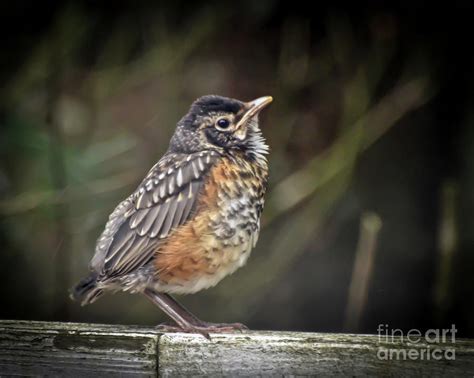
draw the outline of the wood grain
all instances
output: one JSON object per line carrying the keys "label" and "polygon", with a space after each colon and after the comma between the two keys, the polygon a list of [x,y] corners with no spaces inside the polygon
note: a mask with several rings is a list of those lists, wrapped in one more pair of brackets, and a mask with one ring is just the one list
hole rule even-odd
{"label": "wood grain", "polygon": [[156,376],[157,368],[157,350],[159,335],[148,330],[127,326],[68,323],[35,322],[18,321],[0,321],[0,375],[54,375],[82,377],[107,376],[116,376],[120,374],[126,376]]}
{"label": "wood grain", "polygon": [[[184,375],[205,376],[219,376],[324,375],[443,376],[474,376],[474,340],[456,340],[455,344],[430,344],[422,343],[410,344],[399,339],[387,343],[379,340],[376,335],[329,334],[317,333],[253,331],[242,333],[219,335],[211,335],[212,342],[199,335],[179,334],[160,334],[156,329],[132,326],[19,321],[0,321],[0,376],[18,375],[27,376],[86,376],[90,377],[115,376],[180,376]],[[455,360],[437,359],[380,359],[378,355],[380,348],[399,350],[421,350],[429,348],[455,348]]]}

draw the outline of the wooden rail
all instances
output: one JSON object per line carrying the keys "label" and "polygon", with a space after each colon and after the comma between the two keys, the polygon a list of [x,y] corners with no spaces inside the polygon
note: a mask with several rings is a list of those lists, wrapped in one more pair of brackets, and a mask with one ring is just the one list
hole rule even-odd
{"label": "wooden rail", "polygon": [[[153,329],[133,326],[19,321],[0,321],[0,376],[16,375],[94,377],[115,376],[232,375],[336,375],[445,376],[474,376],[474,340],[458,340],[453,344],[430,344],[422,343],[410,344],[398,339],[388,342],[381,342],[376,335],[325,334],[317,333],[253,331],[221,335],[211,335],[212,342],[199,335],[177,334],[162,334]],[[454,350],[455,355],[441,355],[441,359],[420,357],[421,350]],[[394,350],[392,358],[382,352]],[[409,356],[410,350],[412,357],[416,354],[418,358],[412,360]]]}

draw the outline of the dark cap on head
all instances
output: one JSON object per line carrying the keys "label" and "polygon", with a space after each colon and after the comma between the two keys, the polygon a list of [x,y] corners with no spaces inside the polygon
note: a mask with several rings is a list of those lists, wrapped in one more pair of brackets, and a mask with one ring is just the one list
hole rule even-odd
{"label": "dark cap on head", "polygon": [[221,112],[232,113],[236,114],[241,110],[244,105],[244,103],[238,100],[221,96],[215,95],[207,95],[197,99],[191,106],[191,112],[201,115],[210,113],[211,112]]}

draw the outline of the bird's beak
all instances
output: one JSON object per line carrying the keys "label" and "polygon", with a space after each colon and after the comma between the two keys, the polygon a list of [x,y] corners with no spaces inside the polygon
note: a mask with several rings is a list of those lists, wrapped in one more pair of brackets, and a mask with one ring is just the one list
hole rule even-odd
{"label": "bird's beak", "polygon": [[253,117],[259,113],[259,112],[273,101],[273,98],[270,96],[265,96],[256,99],[245,104],[245,108],[246,108],[245,112],[241,118],[236,126],[236,129],[242,128],[240,127],[245,124]]}

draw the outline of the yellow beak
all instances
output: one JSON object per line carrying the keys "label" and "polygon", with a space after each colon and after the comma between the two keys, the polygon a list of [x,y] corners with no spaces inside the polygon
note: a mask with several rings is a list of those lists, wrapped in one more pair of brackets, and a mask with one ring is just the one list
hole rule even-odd
{"label": "yellow beak", "polygon": [[260,112],[260,111],[268,105],[274,100],[271,96],[265,96],[256,99],[247,103],[246,106],[247,110],[246,111],[236,126],[236,129],[238,129],[243,125],[250,119]]}

